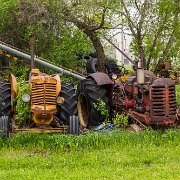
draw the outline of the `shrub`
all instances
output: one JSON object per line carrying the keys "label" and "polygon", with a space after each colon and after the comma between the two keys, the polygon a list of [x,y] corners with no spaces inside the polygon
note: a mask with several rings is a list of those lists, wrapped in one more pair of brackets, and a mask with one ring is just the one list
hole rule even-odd
{"label": "shrub", "polygon": [[23,102],[22,98],[23,94],[30,94],[29,85],[27,82],[23,81],[19,83],[18,84],[19,90],[17,100],[16,111],[17,113],[16,118],[17,122],[20,122],[27,119],[30,119],[31,117],[30,107],[29,103],[27,103]]}

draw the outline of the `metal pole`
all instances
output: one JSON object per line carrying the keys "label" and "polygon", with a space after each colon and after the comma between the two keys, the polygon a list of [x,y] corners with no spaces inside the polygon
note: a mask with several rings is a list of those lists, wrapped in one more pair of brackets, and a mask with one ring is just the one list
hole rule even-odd
{"label": "metal pole", "polygon": [[135,64],[133,60],[129,57],[121,50],[119,49],[121,48],[119,48],[107,38],[104,36],[103,38],[106,40],[114,47],[121,53],[133,64]]}
{"label": "metal pole", "polygon": [[[60,73],[64,74],[69,75],[77,79],[82,80],[86,78],[84,77],[79,75],[72,72],[68,71],[56,66],[41,60],[35,57],[34,59],[35,61],[36,62],[41,65],[49,68],[59,73]],[[12,48],[8,46],[4,45],[0,43],[0,49],[4,50],[5,51],[15,55],[22,58],[23,59],[29,60],[29,61],[31,60],[31,56],[27,54]]]}
{"label": "metal pole", "polygon": [[35,54],[34,45],[35,40],[34,36],[31,36],[30,38],[29,45],[30,43],[30,47],[31,61],[31,70],[34,69],[35,66],[33,65],[35,64],[34,61]]}

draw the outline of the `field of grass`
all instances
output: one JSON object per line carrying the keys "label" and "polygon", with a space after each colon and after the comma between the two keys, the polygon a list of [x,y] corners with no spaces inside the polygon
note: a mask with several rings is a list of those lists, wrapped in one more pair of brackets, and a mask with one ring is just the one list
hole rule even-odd
{"label": "field of grass", "polygon": [[19,134],[15,135],[8,140],[0,139],[0,180],[15,179],[78,179],[142,179],[180,179],[180,130],[170,130],[164,133],[160,132],[146,131],[139,133],[128,133],[120,131],[116,131],[104,133],[90,133],[78,136],[63,135],[31,134]]}
{"label": "field of grass", "polygon": [[[0,138],[0,180],[19,180],[28,179],[26,180],[39,179],[47,180],[54,179],[70,179],[74,180],[99,179],[97,180],[106,179],[110,180],[125,179],[140,179],[144,180],[159,179],[180,179],[180,130],[170,130],[166,132],[160,132],[147,130],[140,133],[129,133],[121,131],[116,131],[100,133],[89,133],[78,136],[65,135],[31,134],[16,134],[7,140]],[[180,84],[176,88],[177,104],[180,105]]]}

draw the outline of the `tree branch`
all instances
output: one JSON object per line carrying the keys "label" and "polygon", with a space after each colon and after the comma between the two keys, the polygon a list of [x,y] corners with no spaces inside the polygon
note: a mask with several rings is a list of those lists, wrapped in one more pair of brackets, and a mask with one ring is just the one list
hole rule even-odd
{"label": "tree branch", "polygon": [[135,5],[137,9],[139,12],[140,14],[140,10],[139,7],[137,3],[137,0],[135,0]]}
{"label": "tree branch", "polygon": [[126,4],[125,6],[124,0],[120,0],[124,8],[126,14],[124,14],[127,18],[128,20],[128,24],[131,31],[134,37],[137,38],[137,35],[133,28],[133,27],[137,27],[134,25],[134,23],[131,18],[128,10],[127,9]]}
{"label": "tree branch", "polygon": [[93,26],[90,30],[90,31],[94,31],[102,28],[104,24],[105,16],[105,15],[107,8],[104,8],[103,11],[101,21],[102,22],[98,25],[100,26],[94,27]]}

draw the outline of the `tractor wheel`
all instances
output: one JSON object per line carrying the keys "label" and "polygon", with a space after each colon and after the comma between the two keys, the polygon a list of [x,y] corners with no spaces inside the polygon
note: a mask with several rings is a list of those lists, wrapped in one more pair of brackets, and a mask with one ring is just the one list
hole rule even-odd
{"label": "tractor wheel", "polygon": [[87,60],[86,69],[87,73],[89,74],[97,72],[97,59],[95,58],[93,59],[91,59]]}
{"label": "tractor wheel", "polygon": [[73,84],[69,83],[62,83],[61,85],[61,89],[60,96],[64,98],[64,102],[61,106],[60,111],[60,117],[63,122],[63,123],[68,124],[69,124],[70,115],[71,116],[76,115],[77,113],[77,103],[75,90]]}
{"label": "tractor wheel", "polygon": [[111,60],[106,59],[106,68],[108,72],[108,74],[114,73],[115,74],[120,74],[121,72],[121,71],[116,62]]}
{"label": "tractor wheel", "polygon": [[11,87],[10,83],[9,83],[6,81],[0,81],[0,117],[3,116],[10,116],[11,112]]}
{"label": "tractor wheel", "polygon": [[[121,71],[116,62],[111,60],[106,59],[105,63],[106,71],[108,74],[113,74],[111,73],[120,74],[121,72]],[[95,58],[93,59],[91,59],[87,60],[87,62],[86,69],[88,74],[94,73],[98,71],[97,68],[97,59]]]}
{"label": "tractor wheel", "polygon": [[109,100],[106,95],[107,93],[107,92],[102,86],[98,86],[94,79],[90,77],[89,77],[84,80],[82,80],[78,86],[77,97],[78,95],[78,113],[79,119],[81,126],[85,128],[88,127],[92,126],[96,126],[100,124],[104,121],[104,117],[101,114],[101,113],[96,110],[94,105],[98,103],[98,99],[102,99],[105,103],[106,105],[106,109],[109,110],[110,108],[108,104]]}
{"label": "tractor wheel", "polygon": [[0,133],[3,137],[8,138],[10,134],[11,127],[11,123],[10,116],[1,116],[0,119]]}
{"label": "tractor wheel", "polygon": [[69,133],[73,135],[78,135],[79,133],[79,120],[78,116],[72,115],[74,116],[70,116],[69,125]]}

